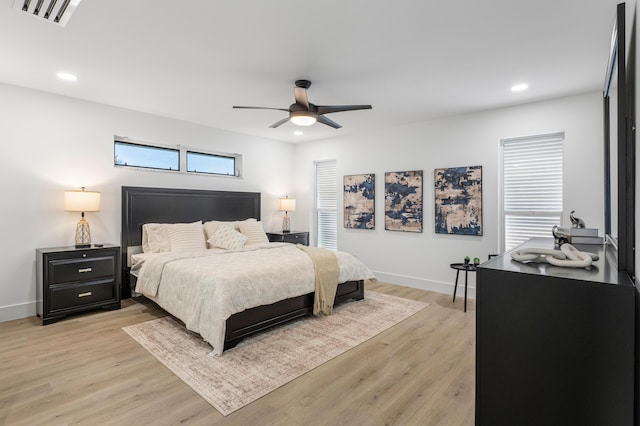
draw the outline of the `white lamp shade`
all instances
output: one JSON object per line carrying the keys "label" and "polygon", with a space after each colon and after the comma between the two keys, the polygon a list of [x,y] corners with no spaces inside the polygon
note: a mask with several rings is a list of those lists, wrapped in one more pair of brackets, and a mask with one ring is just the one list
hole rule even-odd
{"label": "white lamp shade", "polygon": [[280,198],[282,199],[279,199],[279,206],[278,210],[281,211],[295,211],[296,206],[296,202],[295,199],[284,198]]}
{"label": "white lamp shade", "polygon": [[79,190],[69,190],[65,192],[65,211],[82,212],[95,212],[100,211],[100,192]]}

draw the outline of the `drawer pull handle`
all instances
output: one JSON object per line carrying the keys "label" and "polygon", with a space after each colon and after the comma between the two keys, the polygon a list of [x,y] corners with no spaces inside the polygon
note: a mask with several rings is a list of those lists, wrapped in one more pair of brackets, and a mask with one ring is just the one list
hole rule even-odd
{"label": "drawer pull handle", "polygon": [[79,293],[78,296],[80,298],[90,296],[92,295],[92,292],[85,292],[83,293]]}
{"label": "drawer pull handle", "polygon": [[90,267],[86,268],[82,268],[78,269],[78,273],[82,273],[91,272],[92,270],[92,268]]}

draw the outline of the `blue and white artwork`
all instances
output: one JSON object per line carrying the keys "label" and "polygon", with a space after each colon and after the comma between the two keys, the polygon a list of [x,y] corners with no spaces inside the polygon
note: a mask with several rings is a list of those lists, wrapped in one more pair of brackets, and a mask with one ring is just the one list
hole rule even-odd
{"label": "blue and white artwork", "polygon": [[385,230],[412,232],[422,232],[423,212],[423,204],[422,200],[423,190],[423,170],[417,171],[389,172],[385,173]]}
{"label": "blue and white artwork", "polygon": [[375,225],[375,174],[361,174],[359,175],[350,175],[344,176],[343,182],[344,186],[344,204],[344,227],[358,229],[374,229]]}
{"label": "blue and white artwork", "polygon": [[467,167],[434,169],[435,221],[435,233],[481,236],[483,231],[482,224],[482,166],[471,166]]}

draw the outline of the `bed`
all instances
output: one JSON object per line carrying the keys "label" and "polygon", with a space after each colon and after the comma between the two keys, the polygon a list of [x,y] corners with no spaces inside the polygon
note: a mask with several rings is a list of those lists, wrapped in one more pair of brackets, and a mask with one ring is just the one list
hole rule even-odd
{"label": "bed", "polygon": [[[122,294],[124,298],[131,296],[137,280],[131,270],[132,259],[142,251],[142,228],[145,223],[189,223],[199,221],[246,221],[252,219],[260,220],[260,193],[135,187],[122,187],[122,230],[121,234],[122,260]],[[225,350],[232,348],[246,337],[272,327],[313,313],[314,293],[312,288],[309,292],[262,305],[253,307],[231,314],[225,321],[223,343],[214,346],[214,354],[219,355]],[[351,278],[338,285],[334,306],[349,300],[362,300],[364,296],[364,280],[372,276],[362,276],[357,279]],[[280,252],[293,257],[294,246],[284,243],[271,243],[272,247],[265,251]],[[184,322],[171,306],[167,307],[167,303],[150,298],[168,312]],[[253,253],[243,253],[244,256],[253,256]]]}

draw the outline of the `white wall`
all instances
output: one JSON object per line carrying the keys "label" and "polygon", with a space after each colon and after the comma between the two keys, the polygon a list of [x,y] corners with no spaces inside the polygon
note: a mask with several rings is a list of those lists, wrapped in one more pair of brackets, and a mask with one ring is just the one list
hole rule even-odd
{"label": "white wall", "polygon": [[[0,84],[0,114],[5,163],[1,170],[4,203],[3,228],[5,243],[0,250],[0,321],[35,315],[35,248],[73,245],[77,214],[63,211],[63,190],[84,187],[102,192],[102,211],[87,214],[93,241],[120,243],[120,186],[144,186],[256,191],[262,192],[262,217],[267,230],[279,230],[281,213],[276,211],[277,197],[287,194],[297,198],[297,210],[291,213],[293,229],[312,230],[313,160],[337,159],[339,182],[344,174],[376,173],[376,229],[372,231],[338,229],[339,249],[354,253],[370,267],[382,280],[450,293],[455,275],[448,265],[467,255],[482,258],[498,251],[500,138],[565,131],[565,219],[572,208],[591,226],[602,228],[603,216],[602,208],[603,190],[601,106],[600,94],[594,93],[523,106],[405,125],[368,134],[297,145],[262,139],[122,109]],[[170,145],[180,144],[203,149],[243,153],[245,178],[240,179],[130,170],[112,167],[114,134]],[[436,235],[433,230],[433,168],[483,165],[484,237]],[[419,234],[384,231],[384,172],[414,169],[424,170],[424,232]],[[295,171],[277,164],[296,164]]]}
{"label": "white wall", "polygon": [[[338,233],[339,249],[355,254],[371,268],[380,280],[450,293],[456,275],[449,267],[450,263],[459,262],[467,255],[485,260],[489,253],[497,253],[499,249],[499,217],[500,139],[565,131],[564,168],[564,224],[569,225],[568,214],[572,210],[589,225],[603,230],[603,138],[601,93],[591,93],[551,101],[400,126],[366,134],[298,145],[296,149],[298,209],[295,213],[295,220],[312,219],[313,193],[313,161],[336,158],[339,192],[343,174],[376,173],[376,230],[355,230],[342,228],[342,198],[338,200]],[[433,170],[437,168],[466,166],[479,165],[483,167],[483,237],[434,234]],[[384,172],[405,170],[424,170],[424,219],[423,234],[384,231]],[[475,275],[470,273],[470,284],[475,285]]]}
{"label": "white wall", "polygon": [[[141,186],[250,191],[262,191],[262,218],[268,231],[280,228],[281,212],[276,212],[277,198],[286,194],[295,197],[293,190],[293,173],[289,167],[278,167],[279,163],[289,165],[294,163],[295,148],[292,144],[262,139],[108,106],[6,85],[0,84],[0,131],[4,163],[0,171],[3,204],[2,221],[3,243],[0,248],[0,321],[35,315],[36,284],[35,271],[35,248],[74,245],[74,231],[80,214],[63,211],[63,191],[83,187],[102,192],[102,207],[100,212],[86,214],[92,233],[92,241],[120,244],[121,186]],[[113,134],[171,145],[179,144],[202,149],[243,154],[244,172],[243,179],[132,170],[113,167]]]}

